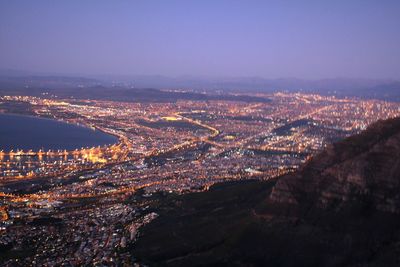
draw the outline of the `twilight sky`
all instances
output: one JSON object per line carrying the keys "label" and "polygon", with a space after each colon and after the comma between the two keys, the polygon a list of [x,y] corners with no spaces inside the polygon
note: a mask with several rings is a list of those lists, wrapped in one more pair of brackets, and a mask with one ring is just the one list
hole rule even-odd
{"label": "twilight sky", "polygon": [[47,72],[78,74],[133,74],[177,76],[182,75],[211,76],[259,76],[267,78],[292,77],[311,79],[335,77],[384,78],[400,79],[400,0],[372,1],[368,0],[302,1],[252,1],[184,0],[180,1],[166,0],[121,1],[83,0],[48,1],[40,0],[0,0],[0,69],[12,69]]}

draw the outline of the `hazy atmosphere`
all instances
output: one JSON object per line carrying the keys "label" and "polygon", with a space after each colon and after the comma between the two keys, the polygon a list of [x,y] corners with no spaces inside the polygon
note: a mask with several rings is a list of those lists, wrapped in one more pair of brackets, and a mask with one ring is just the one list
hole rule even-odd
{"label": "hazy atmosphere", "polygon": [[234,0],[129,0],[48,0],[0,0],[0,267],[25,266],[145,266],[330,267],[399,267],[400,261],[400,1],[340,0],[335,1],[293,0],[272,1]]}
{"label": "hazy atmosphere", "polygon": [[295,77],[306,79],[316,79],[338,77],[400,79],[400,27],[400,1],[365,1],[172,1],[4,1],[0,1],[0,68],[49,73],[88,75],[99,74],[159,75],[172,76],[190,75],[201,76],[258,76],[266,78]]}

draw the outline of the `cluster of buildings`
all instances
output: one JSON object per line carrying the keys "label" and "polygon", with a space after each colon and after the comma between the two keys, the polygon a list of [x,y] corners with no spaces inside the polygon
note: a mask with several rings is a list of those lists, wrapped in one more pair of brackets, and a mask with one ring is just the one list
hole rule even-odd
{"label": "cluster of buildings", "polygon": [[109,201],[84,210],[76,207],[76,203],[69,203],[61,207],[41,207],[41,214],[36,214],[33,209],[25,211],[31,216],[15,220],[11,231],[3,231],[0,237],[0,246],[6,247],[10,245],[10,251],[22,256],[17,258],[4,254],[2,266],[86,266],[90,265],[97,266],[127,266],[132,265],[135,261],[128,249],[137,238],[139,228],[157,217],[155,212],[146,212],[145,202],[135,206],[121,203],[113,203]]}
{"label": "cluster of buildings", "polygon": [[[271,102],[253,103],[216,100],[202,101],[183,100],[172,103],[131,103],[95,100],[69,100],[49,99],[25,96],[1,97],[0,102],[22,102],[30,105],[30,112],[36,115],[88,126],[118,136],[119,144],[76,152],[70,151],[61,151],[62,155],[10,155],[8,150],[0,153],[0,211],[2,237],[0,243],[8,255],[4,262],[10,266],[27,263],[42,265],[118,265],[123,262],[134,262],[130,247],[140,232],[140,227],[155,218],[156,214],[147,208],[151,198],[145,197],[158,192],[182,193],[205,190],[215,183],[228,180],[253,179],[270,179],[295,170],[311,156],[329,144],[364,129],[372,122],[400,115],[400,104],[376,100],[347,99],[300,93],[277,93],[264,96],[270,98]],[[129,200],[143,190],[143,197],[133,202]],[[41,184],[34,188],[33,183]],[[23,195],[20,190],[27,190]]]}

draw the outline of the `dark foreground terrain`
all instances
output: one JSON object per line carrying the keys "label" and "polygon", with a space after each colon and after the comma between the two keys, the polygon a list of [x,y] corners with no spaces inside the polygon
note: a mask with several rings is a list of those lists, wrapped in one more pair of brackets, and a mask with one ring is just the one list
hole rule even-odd
{"label": "dark foreground terrain", "polygon": [[374,124],[366,131],[336,144],[315,157],[296,173],[266,182],[252,181],[220,184],[203,193],[195,193],[167,199],[158,210],[160,216],[142,229],[142,234],[132,251],[142,263],[150,265],[189,266],[214,265],[223,266],[400,266],[400,118]]}

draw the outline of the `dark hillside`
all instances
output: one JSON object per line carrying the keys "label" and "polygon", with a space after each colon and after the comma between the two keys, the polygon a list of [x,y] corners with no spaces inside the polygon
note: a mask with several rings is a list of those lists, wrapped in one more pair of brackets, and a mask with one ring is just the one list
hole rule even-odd
{"label": "dark hillside", "polygon": [[399,266],[400,236],[400,185],[400,119],[393,119],[382,122],[378,122],[362,133],[338,143],[315,157],[295,174],[282,177],[275,181],[263,182],[257,181],[222,184],[211,188],[208,192],[185,195],[171,198],[159,209],[160,217],[142,229],[142,234],[133,250],[133,254],[144,263],[153,266],[204,266],[208,265],[221,266]]}

